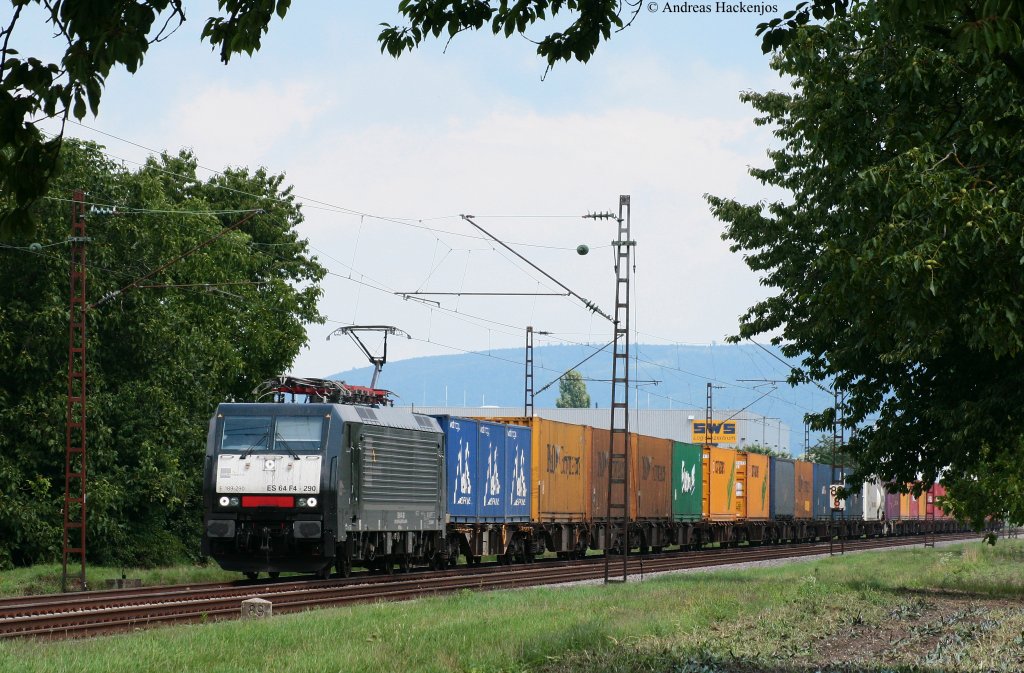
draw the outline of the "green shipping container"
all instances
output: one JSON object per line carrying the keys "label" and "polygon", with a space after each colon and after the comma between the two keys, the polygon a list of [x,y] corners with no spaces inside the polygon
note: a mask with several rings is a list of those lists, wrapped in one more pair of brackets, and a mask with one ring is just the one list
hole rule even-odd
{"label": "green shipping container", "polygon": [[700,520],[702,516],[703,474],[703,455],[701,446],[693,444],[678,442],[673,442],[672,457],[672,515],[675,520]]}

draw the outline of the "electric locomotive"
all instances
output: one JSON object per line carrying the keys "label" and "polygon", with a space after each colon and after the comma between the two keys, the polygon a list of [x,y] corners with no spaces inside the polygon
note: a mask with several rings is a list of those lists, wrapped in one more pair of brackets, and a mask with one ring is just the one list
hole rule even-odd
{"label": "electric locomotive", "polygon": [[252,579],[264,571],[274,576],[283,571],[313,573],[326,578],[333,568],[346,577],[354,564],[390,571],[396,563],[406,567],[421,562],[439,567],[447,563],[444,508],[445,471],[442,430],[434,418],[389,407],[386,391],[344,385],[334,381],[282,378],[267,383],[267,390],[282,402],[285,394],[307,396],[309,403],[221,403],[209,425],[204,474],[204,510],[203,553],[217,561],[224,570],[240,571]]}

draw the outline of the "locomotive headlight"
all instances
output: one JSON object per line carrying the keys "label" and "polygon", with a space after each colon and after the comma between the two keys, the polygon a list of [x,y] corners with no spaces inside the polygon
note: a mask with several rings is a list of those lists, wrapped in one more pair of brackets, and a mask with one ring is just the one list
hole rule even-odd
{"label": "locomotive headlight", "polygon": [[306,505],[311,508],[316,506],[317,504],[317,500],[315,497],[311,497],[306,500]]}
{"label": "locomotive headlight", "polygon": [[219,499],[219,503],[221,507],[225,507],[229,506],[230,502],[230,501],[229,497],[225,496],[223,496]]}

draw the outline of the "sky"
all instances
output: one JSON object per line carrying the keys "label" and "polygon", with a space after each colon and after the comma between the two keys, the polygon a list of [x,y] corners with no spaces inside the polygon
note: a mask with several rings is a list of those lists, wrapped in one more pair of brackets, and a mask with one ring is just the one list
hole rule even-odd
{"label": "sky", "polygon": [[[67,127],[68,135],[95,140],[132,169],[153,150],[193,149],[203,167],[260,166],[285,174],[305,205],[300,233],[329,272],[320,309],[328,323],[309,326],[309,342],[291,368],[296,375],[320,376],[367,364],[364,356],[348,338],[326,339],[333,330],[348,324],[394,325],[412,337],[389,341],[390,360],[522,346],[527,324],[553,334],[536,338],[535,344],[606,344],[613,326],[569,297],[539,295],[559,288],[469,225],[459,215],[473,214],[475,221],[573,291],[612,314],[615,286],[610,243],[616,234],[613,222],[581,218],[585,213],[618,210],[619,195],[630,194],[632,235],[636,242],[631,323],[636,341],[655,344],[708,344],[735,334],[739,315],[769,292],[721,237],[724,226],[711,216],[704,193],[748,201],[779,198],[747,175],[748,166],[764,166],[774,139],[739,98],[741,92],[786,88],[761,53],[755,25],[773,15],[675,12],[645,2],[632,25],[602,45],[588,64],[560,63],[549,72],[529,40],[492,36],[488,31],[427,43],[398,59],[380,53],[377,37],[382,22],[398,22],[397,0],[334,2],[308,0],[293,4],[285,21],[274,20],[259,52],[224,65],[198,35],[215,2],[189,2],[187,23],[165,42],[154,45],[137,75],[117,71],[109,77],[98,116]],[[52,57],[59,47],[40,20],[22,21],[13,41],[20,52]],[[409,292],[522,292],[532,297],[417,295],[438,305],[401,298]],[[531,37],[546,35],[544,27],[533,27]],[[589,255],[576,254],[579,244],[590,246]]]}

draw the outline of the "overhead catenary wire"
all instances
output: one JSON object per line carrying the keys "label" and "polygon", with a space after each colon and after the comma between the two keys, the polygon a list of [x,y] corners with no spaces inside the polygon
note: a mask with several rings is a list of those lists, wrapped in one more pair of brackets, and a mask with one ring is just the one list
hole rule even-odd
{"label": "overhead catenary wire", "polygon": [[610,346],[614,344],[614,341],[606,344],[601,348],[595,351],[579,362],[560,374],[557,378],[553,380],[536,391],[534,395],[539,394],[556,383],[561,380],[571,371],[582,365],[600,353],[604,351]]}
{"label": "overhead catenary wire", "polygon": [[[161,214],[215,215],[228,214],[239,214],[255,212],[257,209],[203,210],[154,209],[148,208],[139,208],[127,206],[86,201],[82,201],[84,205],[110,210],[110,214],[144,214],[148,213]],[[46,200],[58,202],[73,203],[73,199],[49,196],[45,196]]]}
{"label": "overhead catenary wire", "polygon": [[610,321],[612,321],[611,317],[600,309],[595,303],[583,297],[572,290],[535,264],[517,252],[507,244],[502,241],[486,230],[473,220],[473,216],[463,214],[461,217],[483,233],[509,251],[563,289],[570,295],[578,299],[591,311],[600,315]]}
{"label": "overhead catenary wire", "polygon": [[[301,203],[305,208],[333,212],[388,222],[412,228],[424,230],[439,234],[462,237],[477,240],[489,240],[485,237],[431,227],[421,224],[425,222],[449,219],[454,220],[461,216],[453,214],[424,217],[406,217],[379,215],[301,195],[295,194],[290,197]],[[196,182],[197,178],[182,174],[149,164],[124,158],[103,150],[97,150],[109,158],[158,171],[167,175],[191,182]],[[160,156],[166,153],[105,131],[69,119],[72,124]],[[288,204],[286,199],[249,192],[225,185],[205,183],[210,187],[224,190],[241,195]],[[530,215],[494,215],[478,216],[489,218],[510,217],[552,219],[576,219],[578,215],[556,214],[532,214]],[[547,245],[527,242],[509,242],[516,246],[558,250],[575,250],[571,247]],[[217,176],[226,176],[223,172],[197,163],[196,167]],[[596,249],[610,246],[590,246]]]}
{"label": "overhead catenary wire", "polygon": [[[480,240],[488,240],[483,237],[428,227],[421,223],[446,219],[455,219],[458,215],[446,215],[431,217],[411,218],[391,217],[364,212],[359,210],[299,195],[291,196],[287,199],[251,193],[222,184],[206,182],[209,187],[272,201],[291,204],[297,199],[304,207],[372,218],[405,226],[410,226],[430,231],[436,234],[458,236]],[[156,165],[134,161],[103,151],[104,155],[120,161],[150,168],[192,184],[200,183],[198,177],[179,174]],[[136,147],[158,156],[166,153],[93,127],[71,120],[73,124]],[[487,218],[576,218],[576,215],[554,214],[550,215],[528,214],[490,214],[474,216],[480,219]],[[497,322],[471,315],[457,309],[453,311],[442,307],[435,307],[458,319],[482,320],[493,324]],[[638,352],[637,359],[655,367],[681,373],[690,376],[702,376],[695,373],[639,358]],[[511,242],[512,245],[553,249],[573,249],[560,246],[549,246],[531,243]],[[225,176],[223,172],[197,164],[196,167],[216,175]],[[804,406],[773,396],[777,401],[804,409]],[[655,335],[649,335],[673,344],[678,342]],[[498,323],[510,329],[518,329],[518,327],[504,323]],[[721,383],[739,388],[745,388],[728,382],[720,381]],[[205,214],[217,214],[213,211],[201,211]],[[648,334],[635,329],[634,334]],[[373,287],[368,282],[362,286]],[[593,248],[606,246],[590,246]],[[410,301],[416,297],[408,297]]]}
{"label": "overhead catenary wire", "polygon": [[[309,203],[314,203],[337,212],[360,216],[361,224],[363,219],[367,217],[428,230],[438,234],[468,236],[461,232],[450,232],[412,223],[436,219],[452,218],[456,216],[442,216],[434,218],[400,218],[377,215],[299,195],[291,195],[288,200],[279,197],[252,193],[216,183],[205,183],[210,187],[228,190],[235,193],[252,196],[259,199],[291,204],[293,199],[299,200],[304,206],[309,207]],[[78,122],[73,122],[77,125],[147,151],[155,155],[166,154],[144,145]],[[130,161],[102,151],[107,156],[153,169],[191,183],[197,183],[197,177],[179,174],[149,163],[145,164]],[[578,296],[587,308],[600,314],[610,320],[608,316],[602,312],[591,302]],[[515,245],[556,249],[572,249],[559,246],[550,246],[522,243],[515,243]],[[196,167],[219,176],[225,176],[223,172],[209,168],[197,163]],[[510,248],[503,242],[497,241],[511,252],[528,263],[530,262]],[[562,215],[553,215],[550,217],[574,218],[578,216]],[[489,240],[485,237],[467,236],[479,240]],[[528,215],[536,218],[549,217],[545,215]],[[497,214],[487,217],[499,217]],[[569,289],[568,294],[575,294]],[[491,240],[498,240],[491,236]]]}
{"label": "overhead catenary wire", "polygon": [[250,212],[245,216],[230,226],[224,227],[216,234],[163,264],[119,289],[108,293],[92,306],[97,307],[108,302],[117,296],[132,288],[137,288],[142,281],[150,278],[161,271],[195,253],[248,221],[258,214],[263,212],[261,208]]}

